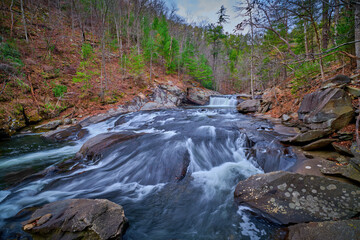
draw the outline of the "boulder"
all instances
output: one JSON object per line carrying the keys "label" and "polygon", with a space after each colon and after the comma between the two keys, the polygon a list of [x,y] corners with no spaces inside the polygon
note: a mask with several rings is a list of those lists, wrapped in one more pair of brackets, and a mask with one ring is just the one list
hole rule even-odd
{"label": "boulder", "polygon": [[326,221],[336,219],[348,219],[353,217],[360,213],[360,203],[358,200],[360,197],[360,188],[350,184],[340,182],[323,177],[279,171],[270,173],[254,175],[247,179],[238,183],[236,187],[234,195],[235,199],[238,203],[244,203],[258,210],[268,219],[281,224],[300,223],[314,221]]}
{"label": "boulder", "polygon": [[360,220],[345,220],[341,221],[335,221],[317,222],[303,223],[294,225],[287,228],[287,239],[296,240],[322,240],[326,239],[337,240],[343,240],[347,239],[355,240],[360,239]]}
{"label": "boulder", "polygon": [[349,93],[355,97],[360,97],[360,89],[358,88],[353,87],[349,86],[346,86],[345,90]]}
{"label": "boulder", "polygon": [[336,162],[327,161],[323,166],[321,170],[322,173],[328,175],[340,175],[347,178],[360,183],[360,171],[355,168],[353,163],[351,163],[346,165],[335,163]]}
{"label": "boulder", "polygon": [[335,142],[333,143],[332,144],[333,148],[337,151],[336,152],[340,153],[340,154],[349,156],[353,157],[354,156],[352,152],[345,146],[343,146]]}
{"label": "boulder", "polygon": [[258,111],[258,110],[260,106],[260,100],[246,100],[237,105],[237,110],[241,113],[245,113],[254,112]]}
{"label": "boulder", "polygon": [[196,87],[192,87],[187,89],[187,94],[186,98],[190,103],[198,105],[204,105],[208,103],[211,95],[222,95],[219,93],[208,89]]}
{"label": "boulder", "polygon": [[60,120],[54,120],[56,121],[52,121],[45,124],[40,125],[35,127],[35,129],[40,130],[53,130],[57,128],[58,126],[62,124],[62,121]]}
{"label": "boulder", "polygon": [[310,143],[303,147],[301,148],[306,151],[311,151],[319,149],[326,147],[330,145],[334,142],[338,140],[335,139],[321,139],[314,142]]}
{"label": "boulder", "polygon": [[84,119],[79,123],[82,127],[86,127],[90,125],[95,124],[100,122],[105,121],[109,119],[113,116],[108,113],[104,113],[100,114],[88,117]]}
{"label": "boulder", "polygon": [[75,159],[80,159],[85,158],[88,160],[96,160],[102,157],[103,154],[111,147],[117,144],[140,136],[144,134],[137,134],[129,132],[129,133],[124,132],[118,133],[114,132],[112,133],[106,133],[100,134],[86,141],[79,151],[75,156]]}
{"label": "boulder", "polygon": [[335,131],[340,129],[348,125],[353,118],[354,112],[352,105],[351,97],[343,90],[338,88],[329,88],[325,90],[321,90],[305,95],[303,100],[298,111],[298,116],[299,120],[303,121],[309,128],[314,130],[323,129],[327,129]]}
{"label": "boulder", "polygon": [[44,133],[42,136],[43,138],[55,141],[60,141],[58,142],[67,141],[73,141],[78,140],[84,137],[88,132],[88,130],[82,128],[80,124],[79,124],[72,126]]}
{"label": "boulder", "polygon": [[99,239],[103,240],[108,239],[121,239],[127,228],[128,222],[125,216],[123,207],[105,199],[68,199],[47,204],[35,211],[29,220],[22,223],[23,227],[23,230],[31,234],[34,239]]}
{"label": "boulder", "polygon": [[329,130],[310,130],[299,134],[292,138],[291,139],[283,140],[283,142],[288,142],[296,144],[302,144],[310,142],[321,138],[330,134],[332,132]]}
{"label": "boulder", "polygon": [[340,75],[336,75],[336,76],[329,79],[322,84],[322,89],[330,88],[335,87],[343,87],[347,84],[351,83],[351,79],[348,76],[339,74]]}

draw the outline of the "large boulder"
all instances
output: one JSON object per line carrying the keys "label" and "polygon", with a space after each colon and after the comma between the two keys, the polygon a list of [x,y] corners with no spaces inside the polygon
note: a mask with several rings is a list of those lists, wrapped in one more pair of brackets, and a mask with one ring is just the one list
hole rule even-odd
{"label": "large boulder", "polygon": [[262,213],[269,219],[281,224],[300,223],[314,221],[326,221],[336,219],[348,219],[353,217],[360,213],[360,188],[356,186],[340,182],[323,177],[299,174],[281,171],[264,174],[258,174],[238,183],[234,194],[235,200],[239,203],[244,203],[258,210]]}
{"label": "large boulder", "polygon": [[195,87],[190,87],[192,88],[188,88],[186,97],[189,102],[195,104],[200,105],[204,105],[208,103],[211,95],[222,95],[219,93],[208,89]]}
{"label": "large boulder", "polygon": [[298,118],[302,121],[311,129],[317,130],[322,129],[340,130],[342,128],[348,125],[353,118],[354,112],[352,105],[351,97],[343,90],[338,88],[326,88],[328,89],[318,91],[305,95],[303,100],[298,111]]}
{"label": "large boulder", "polygon": [[344,240],[346,239],[351,240],[355,240],[360,239],[360,220],[344,220],[342,221],[337,221],[317,222],[303,223],[294,225],[287,228],[287,239],[296,240],[322,240],[326,239],[337,240]]}
{"label": "large boulder", "polygon": [[103,240],[108,239],[121,239],[126,230],[128,221],[125,217],[123,207],[105,199],[70,199],[47,204],[45,205],[34,212],[29,220],[23,223],[23,230],[31,234],[34,239],[51,239],[55,240],[60,239],[99,239]]}
{"label": "large boulder", "polygon": [[341,88],[343,87],[351,82],[351,80],[348,76],[340,74],[329,79],[322,84],[322,88],[324,89],[333,87],[337,87]]}
{"label": "large boulder", "polygon": [[42,134],[42,137],[46,139],[62,142],[60,141],[71,141],[78,140],[84,137],[88,132],[88,130],[82,128],[80,124],[78,124],[76,125],[70,126],[65,128],[59,129]]}
{"label": "large boulder", "polygon": [[62,121],[60,120],[56,120],[49,122],[45,124],[40,125],[35,127],[35,129],[40,130],[51,130],[55,129],[62,124]]}
{"label": "large boulder", "polygon": [[117,144],[137,137],[142,135],[144,134],[138,134],[130,132],[129,133],[125,132],[118,133],[114,132],[116,133],[106,133],[100,134],[86,141],[79,151],[75,156],[75,159],[80,159],[84,158],[88,160],[96,160],[102,157],[103,154],[111,147]]}
{"label": "large boulder", "polygon": [[261,104],[260,101],[261,100],[257,100],[253,99],[255,100],[246,100],[238,104],[237,109],[240,113],[246,113],[255,112],[259,109]]}

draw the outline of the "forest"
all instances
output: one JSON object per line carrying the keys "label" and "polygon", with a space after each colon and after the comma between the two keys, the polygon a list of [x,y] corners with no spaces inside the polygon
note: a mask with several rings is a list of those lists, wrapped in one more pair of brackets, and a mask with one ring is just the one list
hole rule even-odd
{"label": "forest", "polygon": [[[131,95],[142,91],[158,80],[168,76],[183,83],[194,82],[206,88],[215,90],[223,94],[240,93],[249,93],[253,95],[268,88],[285,85],[291,88],[291,94],[296,96],[312,87],[315,79],[324,80],[340,70],[345,74],[359,66],[360,46],[360,7],[358,1],[348,0],[310,0],[294,1],[272,0],[254,0],[238,1],[232,8],[238,15],[236,28],[231,32],[225,32],[224,26],[229,20],[228,9],[222,6],[217,10],[217,22],[192,22],[178,15],[176,4],[168,4],[163,0],[58,0],[54,1],[36,0],[1,0],[0,54],[0,99],[3,103],[0,110],[1,117],[9,116],[17,121],[16,115],[32,115],[24,118],[26,123],[55,117],[65,110],[73,107],[76,101],[87,100],[77,104],[84,108],[90,108],[88,103],[111,104],[126,99],[131,99]],[[19,125],[24,123],[13,123]]]}

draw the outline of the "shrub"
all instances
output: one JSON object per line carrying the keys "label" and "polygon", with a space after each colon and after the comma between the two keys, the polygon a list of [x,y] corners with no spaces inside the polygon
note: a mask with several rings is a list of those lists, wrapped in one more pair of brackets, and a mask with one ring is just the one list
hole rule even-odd
{"label": "shrub", "polygon": [[55,85],[55,86],[52,90],[55,97],[62,97],[64,94],[65,93],[67,92],[67,87],[63,85]]}

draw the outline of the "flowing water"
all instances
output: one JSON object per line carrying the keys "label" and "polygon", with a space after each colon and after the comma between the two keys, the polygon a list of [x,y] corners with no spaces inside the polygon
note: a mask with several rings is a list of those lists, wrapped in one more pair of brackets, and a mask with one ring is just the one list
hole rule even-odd
{"label": "flowing water", "polygon": [[[0,239],[28,236],[20,230],[20,222],[30,217],[26,211],[16,215],[22,209],[64,199],[79,198],[105,198],[122,205],[130,225],[123,239],[269,239],[276,226],[255,215],[249,207],[235,205],[233,194],[237,182],[254,174],[291,167],[295,160],[291,153],[278,143],[269,123],[237,113],[234,108],[193,108],[187,109],[164,110],[130,113],[87,127],[89,132],[83,140],[60,144],[49,142],[36,135],[20,135],[0,144],[0,227]],[[112,147],[97,161],[85,162],[81,169],[50,175],[40,178],[29,178],[13,185],[22,176],[37,172],[74,156],[86,140],[104,132],[126,132],[141,133],[139,136]],[[231,98],[226,98],[221,104],[230,105]],[[213,99],[212,105],[220,105],[219,101]],[[186,164],[186,174],[179,174]]]}

